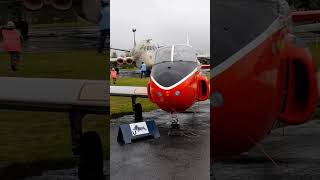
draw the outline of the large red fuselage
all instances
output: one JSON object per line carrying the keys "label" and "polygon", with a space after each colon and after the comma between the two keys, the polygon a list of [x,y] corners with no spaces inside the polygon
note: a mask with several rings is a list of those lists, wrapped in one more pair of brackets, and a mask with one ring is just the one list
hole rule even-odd
{"label": "large red fuselage", "polygon": [[169,112],[180,112],[184,111],[189,108],[197,101],[202,100],[206,100],[209,95],[209,89],[208,80],[206,76],[200,72],[200,67],[198,63],[190,62],[166,62],[168,63],[155,64],[153,67],[148,85],[148,94],[149,98],[152,102],[156,104],[163,110]]}
{"label": "large red fuselage", "polygon": [[317,92],[316,69],[312,58],[307,48],[302,46],[293,35],[290,34],[281,19],[276,19],[266,30],[249,43],[223,62],[213,68],[211,73],[212,95],[213,99],[211,111],[211,150],[213,158],[221,156],[240,154],[249,150],[264,138],[269,133],[272,128],[274,123],[278,120],[288,125],[294,125],[303,123],[310,119],[310,117],[315,109],[317,101]]}

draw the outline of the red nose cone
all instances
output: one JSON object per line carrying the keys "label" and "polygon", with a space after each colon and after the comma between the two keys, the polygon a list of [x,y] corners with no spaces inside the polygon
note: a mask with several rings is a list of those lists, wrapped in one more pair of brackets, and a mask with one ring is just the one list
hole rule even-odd
{"label": "red nose cone", "polygon": [[197,86],[196,79],[197,73],[194,74],[182,82],[179,83],[179,84],[172,88],[167,88],[163,87],[157,83],[153,78],[151,81],[149,87],[152,100],[152,102],[156,103],[161,109],[166,111],[169,112],[181,112],[191,107],[196,100],[197,98]]}

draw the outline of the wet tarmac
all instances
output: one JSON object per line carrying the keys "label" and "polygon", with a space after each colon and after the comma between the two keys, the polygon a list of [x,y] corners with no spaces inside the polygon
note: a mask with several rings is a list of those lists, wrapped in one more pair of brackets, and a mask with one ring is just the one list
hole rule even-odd
{"label": "wet tarmac", "polygon": [[98,41],[99,35],[99,31],[98,27],[94,26],[90,26],[88,27],[61,27],[39,28],[34,28],[30,29],[29,36],[30,36],[23,44],[23,48],[24,52],[61,52],[73,50],[84,49],[96,49]]}
{"label": "wet tarmac", "polygon": [[262,143],[246,154],[225,159],[215,160],[213,171],[215,180],[271,180],[269,179],[278,180],[313,180],[320,179],[320,120],[315,120],[303,125],[288,127],[283,130],[282,128],[274,130]]}
{"label": "wet tarmac", "polygon": [[[77,173],[77,169],[75,168],[71,168],[73,169],[57,170],[52,170],[44,172],[42,175],[38,176],[29,177],[24,179],[25,180],[78,180]],[[105,161],[104,166],[104,168],[105,180],[109,180],[110,179],[109,174],[109,161]]]}
{"label": "wet tarmac", "polygon": [[140,70],[132,70],[124,69],[120,69],[119,73],[119,77],[129,77],[136,78],[140,78]]}
{"label": "wet tarmac", "polygon": [[63,27],[59,28],[55,27],[49,28],[44,28],[30,29],[30,37],[24,44],[24,52],[39,52],[64,51],[78,49],[96,49],[99,36],[99,31],[98,27],[94,26],[89,27],[71,27],[67,28]]}
{"label": "wet tarmac", "polygon": [[121,145],[116,141],[119,124],[132,123],[134,116],[127,116],[112,120],[110,133],[111,143],[110,175],[111,179],[132,180],[188,180],[206,180],[210,178],[209,158],[210,152],[210,136],[209,101],[198,103],[185,113],[179,113],[178,117],[180,121],[181,129],[184,134],[183,136],[168,136],[169,126],[168,122],[171,118],[170,114],[159,109],[143,114],[145,120],[155,120],[159,128],[161,137],[158,139],[151,139],[142,141],[138,141],[127,145]]}

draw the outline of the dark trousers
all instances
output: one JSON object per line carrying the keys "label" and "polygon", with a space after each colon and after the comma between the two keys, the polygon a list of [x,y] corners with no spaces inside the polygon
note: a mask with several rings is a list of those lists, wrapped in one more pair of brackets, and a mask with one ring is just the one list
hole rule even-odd
{"label": "dark trousers", "polygon": [[20,60],[20,53],[18,52],[9,52],[10,56],[11,68],[14,72],[15,71],[17,70],[17,65]]}
{"label": "dark trousers", "polygon": [[105,44],[108,33],[108,30],[100,30],[100,36],[99,40],[98,49],[97,48],[98,53],[102,53],[103,49],[105,48]]}
{"label": "dark trousers", "polygon": [[140,73],[142,79],[143,78],[146,76],[146,71],[141,71],[141,75]]}

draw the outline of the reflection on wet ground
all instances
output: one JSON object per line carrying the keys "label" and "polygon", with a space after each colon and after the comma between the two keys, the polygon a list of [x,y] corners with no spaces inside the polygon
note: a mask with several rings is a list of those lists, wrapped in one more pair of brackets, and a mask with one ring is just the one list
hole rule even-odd
{"label": "reflection on wet ground", "polygon": [[[35,176],[26,178],[23,180],[78,180],[77,173],[77,169],[75,168],[71,168],[73,169],[57,170],[52,170],[45,172],[40,176]],[[109,180],[109,161],[105,161],[104,166],[104,168],[105,180]]]}
{"label": "reflection on wet ground", "polygon": [[148,113],[144,113],[144,120],[155,120],[159,128],[161,136],[159,139],[154,139],[142,141],[138,141],[127,145],[119,145],[116,140],[119,126],[119,124],[132,123],[134,116],[127,116],[112,120],[110,135],[111,139],[110,150],[111,159],[110,162],[111,166],[110,171],[110,175],[112,179],[132,180],[146,180],[155,179],[166,180],[173,179],[180,180],[209,179],[210,172],[209,163],[210,137],[209,101],[197,103],[191,110],[184,113],[179,113],[178,117],[180,121],[181,128],[184,134],[183,136],[168,136],[169,126],[170,114],[159,109]]}
{"label": "reflection on wet ground", "polygon": [[134,70],[120,69],[119,73],[119,77],[129,77],[136,78],[140,78],[140,70]]}
{"label": "reflection on wet ground", "polygon": [[57,52],[74,50],[79,49],[96,49],[99,37],[99,31],[98,27],[94,26],[90,26],[88,27],[56,27],[40,28],[36,28],[30,29],[29,35],[30,37],[28,40],[24,41],[23,48],[24,52]]}
{"label": "reflection on wet ground", "polygon": [[99,33],[98,27],[92,26],[93,27],[61,28],[48,28],[30,29],[30,38],[26,41],[24,45],[24,49],[26,52],[59,51],[71,50],[78,49],[95,49],[98,41]]}
{"label": "reflection on wet ground", "polygon": [[[283,133],[283,128],[274,130],[261,144],[251,151],[242,155],[225,159],[215,160],[213,168],[214,176],[215,180],[241,180],[245,179],[264,180],[270,179],[279,180],[277,179],[286,180],[295,180],[316,179],[320,179],[320,140],[319,142],[320,134],[320,120],[316,120],[306,124],[297,126],[288,127],[284,129],[284,135]],[[263,152],[264,150],[274,161],[274,164]]]}

